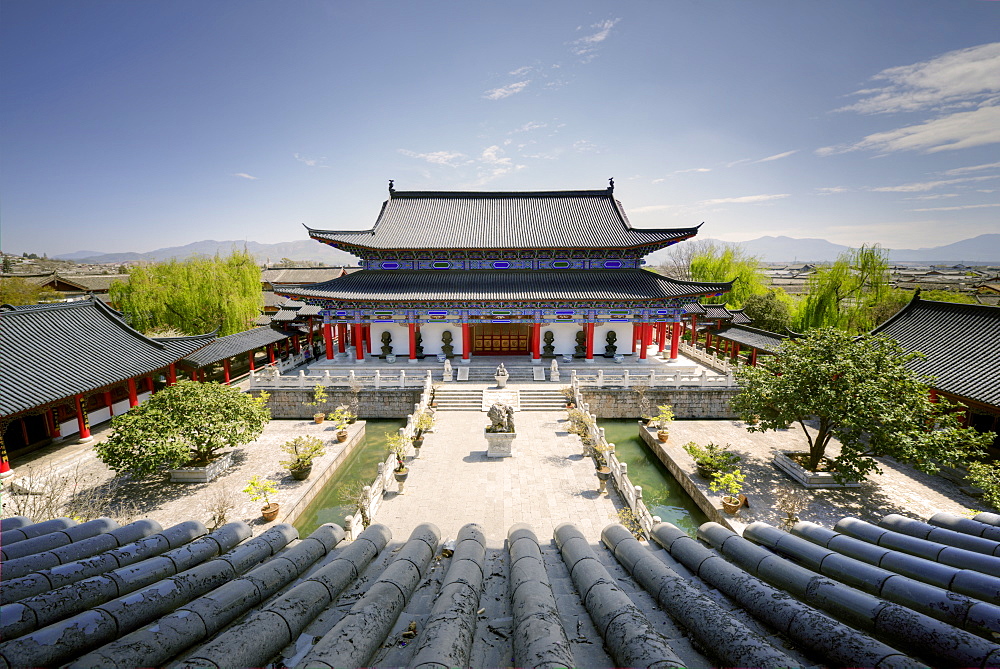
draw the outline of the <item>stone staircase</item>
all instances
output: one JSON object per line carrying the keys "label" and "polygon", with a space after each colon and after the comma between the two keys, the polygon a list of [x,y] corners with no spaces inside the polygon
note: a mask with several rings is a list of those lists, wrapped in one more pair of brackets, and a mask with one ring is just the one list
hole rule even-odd
{"label": "stone staircase", "polygon": [[438,411],[482,411],[483,390],[458,387],[443,387],[435,390],[434,395]]}
{"label": "stone staircase", "polygon": [[561,411],[565,410],[566,400],[561,391],[554,388],[546,389],[520,389],[519,393],[520,399],[520,410],[525,411]]}

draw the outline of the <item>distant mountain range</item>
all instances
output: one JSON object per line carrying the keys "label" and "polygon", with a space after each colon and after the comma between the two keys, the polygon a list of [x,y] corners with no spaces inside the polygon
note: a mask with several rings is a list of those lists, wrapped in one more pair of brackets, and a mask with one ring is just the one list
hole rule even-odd
{"label": "distant mountain range", "polygon": [[[357,265],[357,257],[311,240],[307,239],[291,242],[265,244],[249,241],[221,241],[207,240],[176,247],[163,248],[145,253],[103,253],[92,251],[80,251],[55,257],[85,263],[119,263],[129,261],[161,261],[173,258],[181,259],[195,255],[228,254],[232,249],[245,247],[259,262],[277,263],[283,258],[304,261],[322,262],[331,265]],[[944,246],[916,249],[890,249],[890,261],[899,262],[945,264],[979,264],[1000,265],[1000,234],[986,234]],[[822,239],[802,239],[766,236],[739,243],[742,248],[766,262],[826,262],[834,260],[849,247],[832,243]],[[650,255],[647,259],[648,264],[657,264],[663,261],[668,251],[664,250]]]}

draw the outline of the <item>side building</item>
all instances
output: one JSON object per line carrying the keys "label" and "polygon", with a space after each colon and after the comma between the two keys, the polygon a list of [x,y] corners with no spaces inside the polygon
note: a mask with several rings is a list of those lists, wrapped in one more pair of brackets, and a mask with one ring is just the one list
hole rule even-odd
{"label": "side building", "polygon": [[318,284],[276,287],[276,292],[322,309],[328,358],[334,357],[334,327],[341,356],[349,355],[345,345],[350,332],[354,358],[360,362],[372,354],[393,355],[415,361],[426,355],[446,355],[467,364],[475,354],[521,356],[540,364],[543,357],[570,355],[592,361],[595,356],[633,355],[642,360],[653,338],[678,340],[685,304],[707,296],[718,296],[731,289],[731,282],[682,282],[641,268],[646,254],[696,236],[698,228],[638,229],[631,226],[611,186],[603,190],[503,192],[395,191],[390,181],[389,196],[371,230],[309,230],[311,238],[360,257],[363,270]]}

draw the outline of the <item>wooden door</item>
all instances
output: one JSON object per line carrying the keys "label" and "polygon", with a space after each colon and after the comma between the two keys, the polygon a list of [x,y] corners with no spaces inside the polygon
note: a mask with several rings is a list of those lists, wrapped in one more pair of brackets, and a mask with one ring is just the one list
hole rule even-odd
{"label": "wooden door", "polygon": [[472,353],[483,355],[527,355],[530,351],[529,345],[530,325],[506,324],[484,324],[473,326],[473,340]]}

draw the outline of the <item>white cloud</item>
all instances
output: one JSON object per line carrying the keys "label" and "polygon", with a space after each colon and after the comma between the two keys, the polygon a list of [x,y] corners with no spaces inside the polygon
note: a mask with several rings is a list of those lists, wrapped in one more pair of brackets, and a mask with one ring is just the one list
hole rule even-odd
{"label": "white cloud", "polygon": [[475,185],[482,185],[513,171],[522,169],[526,167],[525,165],[515,164],[511,158],[504,155],[503,149],[497,145],[491,145],[483,150],[479,158],[478,177]]}
{"label": "white cloud", "polygon": [[310,167],[315,167],[328,168],[328,165],[323,164],[327,157],[313,158],[308,158],[296,152],[293,157],[298,161]]}
{"label": "white cloud", "polygon": [[945,211],[954,211],[971,209],[975,209],[996,207],[1000,207],[1000,203],[992,203],[988,204],[962,205],[958,206],[929,208],[913,209],[910,211],[922,212]]}
{"label": "white cloud", "polygon": [[546,128],[547,124],[543,122],[539,122],[531,121],[511,131],[507,134],[512,134],[524,132],[528,132],[539,129]]}
{"label": "white cloud", "polygon": [[525,80],[517,82],[501,87],[489,90],[484,93],[483,97],[493,100],[502,99],[523,91],[531,82],[531,80]]}
{"label": "white cloud", "polygon": [[836,187],[822,187],[817,189],[819,195],[824,195],[838,194],[840,193],[849,192],[849,188],[838,186]]}
{"label": "white cloud", "polygon": [[943,172],[944,175],[953,176],[986,169],[1000,168],[1000,162],[993,163],[956,168]]}
{"label": "white cloud", "polygon": [[701,201],[699,204],[704,205],[732,204],[750,204],[786,198],[791,194],[762,194],[760,195],[745,196],[739,197],[713,199]]}
{"label": "white cloud", "polygon": [[753,162],[759,163],[772,161],[781,159],[792,155],[798,152],[798,150],[794,150],[776,154]]}
{"label": "white cloud", "polygon": [[946,53],[928,61],[886,69],[871,78],[877,82],[886,82],[882,86],[856,91],[855,95],[864,96],[858,102],[842,107],[837,111],[853,111],[861,113],[887,113],[915,111],[929,109],[967,108],[990,98],[1000,92],[1000,41]]}
{"label": "white cloud", "polygon": [[1000,178],[1000,174],[993,176],[967,177],[963,178],[910,183],[897,186],[876,187],[868,190],[876,192],[919,192],[931,190],[940,186],[971,182],[976,182]]}
{"label": "white cloud", "polygon": [[730,168],[743,163],[751,162],[751,159],[745,158],[746,159],[741,159],[724,164],[726,168]]}
{"label": "white cloud", "polygon": [[232,174],[232,176],[239,177],[244,179],[253,180],[258,180],[258,177],[253,176],[247,173],[246,173],[240,172],[242,173],[236,173]]}
{"label": "white cloud", "polygon": [[958,197],[961,195],[957,193],[944,193],[940,194],[932,194],[909,197],[910,198],[903,198],[906,200],[932,200]]}
{"label": "white cloud", "polygon": [[411,157],[420,159],[433,164],[456,167],[470,162],[465,155],[459,152],[447,151],[442,151],[423,153],[419,153],[403,149],[398,149],[399,153]]}
{"label": "white cloud", "polygon": [[509,72],[508,74],[512,76],[521,76],[530,72],[533,68],[530,66],[523,66]]}
{"label": "white cloud", "polygon": [[917,150],[929,153],[975,147],[1000,142],[1000,106],[984,106],[974,111],[958,112],[923,123],[869,135],[855,144],[819,148],[816,153],[823,156],[859,150],[874,150],[885,153],[897,151]]}
{"label": "white cloud", "polygon": [[582,139],[574,142],[573,145],[573,149],[579,152],[599,152],[598,146],[588,140]]}
{"label": "white cloud", "polygon": [[599,45],[607,39],[612,29],[621,19],[608,19],[592,25],[590,29],[596,29],[596,32],[578,39],[570,42],[571,50],[574,55],[583,58],[584,62],[588,62],[596,56],[596,51]]}

